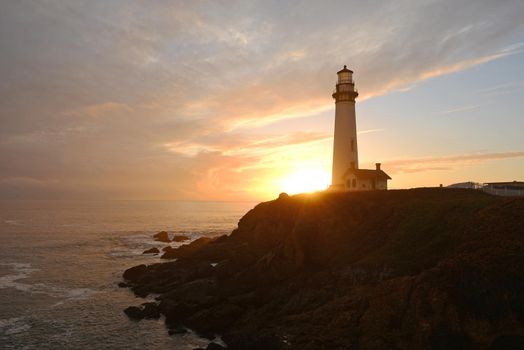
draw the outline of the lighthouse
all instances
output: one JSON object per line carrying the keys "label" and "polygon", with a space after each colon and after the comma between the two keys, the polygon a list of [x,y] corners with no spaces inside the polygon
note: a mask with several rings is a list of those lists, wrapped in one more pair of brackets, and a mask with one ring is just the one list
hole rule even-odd
{"label": "lighthouse", "polygon": [[392,179],[380,168],[380,163],[376,163],[376,169],[359,169],[358,156],[357,129],[356,122],[355,101],[358,95],[353,78],[353,71],[344,66],[343,69],[337,72],[337,81],[335,90],[332,95],[335,100],[335,119],[333,153],[332,180],[331,190],[351,191],[366,190],[387,189],[387,180]]}
{"label": "lighthouse", "polygon": [[337,78],[336,89],[332,95],[335,100],[335,122],[332,175],[332,187],[335,189],[343,187],[343,176],[349,167],[358,169],[358,153],[355,105],[355,100],[358,95],[352,76],[353,72],[345,67],[337,72],[338,80]]}

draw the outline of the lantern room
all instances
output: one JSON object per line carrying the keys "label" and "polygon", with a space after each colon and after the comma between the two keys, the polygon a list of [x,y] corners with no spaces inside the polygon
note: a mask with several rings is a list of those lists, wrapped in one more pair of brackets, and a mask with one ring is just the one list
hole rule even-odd
{"label": "lantern room", "polygon": [[337,84],[352,83],[353,83],[352,78],[353,71],[349,70],[346,65],[343,66],[345,67],[341,70],[337,72],[338,77],[338,81]]}

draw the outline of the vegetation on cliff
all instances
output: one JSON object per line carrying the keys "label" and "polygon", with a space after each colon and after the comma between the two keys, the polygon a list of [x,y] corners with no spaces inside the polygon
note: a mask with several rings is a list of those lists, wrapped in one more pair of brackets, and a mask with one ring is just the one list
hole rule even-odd
{"label": "vegetation on cliff", "polygon": [[259,204],[245,215],[231,234],[213,239],[201,239],[189,245],[167,251],[163,257],[177,260],[159,264],[137,266],[126,271],[124,277],[139,297],[158,292],[159,309],[170,328],[185,326],[211,338],[219,333],[230,349],[502,349],[524,345],[524,198],[507,199],[495,197],[473,190],[445,189],[417,189],[411,190],[352,193],[323,193],[281,197],[276,200]]}

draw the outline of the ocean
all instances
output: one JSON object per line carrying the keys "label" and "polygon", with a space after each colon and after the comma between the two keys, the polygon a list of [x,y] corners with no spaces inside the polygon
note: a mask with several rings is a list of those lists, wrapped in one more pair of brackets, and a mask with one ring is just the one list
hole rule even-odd
{"label": "ocean", "polygon": [[128,289],[117,286],[125,269],[142,263],[149,264],[162,261],[159,256],[143,255],[143,251],[152,247],[162,248],[168,244],[154,241],[151,235],[162,230],[189,236],[192,240],[204,236],[210,237],[228,233],[234,229],[242,215],[256,204],[249,202],[122,201],[0,201],[0,349],[190,349],[207,346],[209,341],[191,333],[169,336],[163,320],[143,320],[139,322],[129,320],[123,311],[127,306],[140,304],[148,300],[137,298]]}

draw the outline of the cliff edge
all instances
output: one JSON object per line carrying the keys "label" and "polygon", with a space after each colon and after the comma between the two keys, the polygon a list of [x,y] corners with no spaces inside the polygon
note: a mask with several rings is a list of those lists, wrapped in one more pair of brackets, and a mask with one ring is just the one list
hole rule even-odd
{"label": "cliff edge", "polygon": [[201,239],[178,249],[168,250],[163,257],[175,261],[131,268],[123,276],[137,295],[159,294],[158,307],[170,328],[188,327],[209,338],[219,333],[230,349],[498,349],[524,348],[524,198],[498,198],[478,191],[439,188],[355,193],[321,193],[292,196],[282,195],[276,200],[259,204],[245,215],[231,234],[213,239]]}

